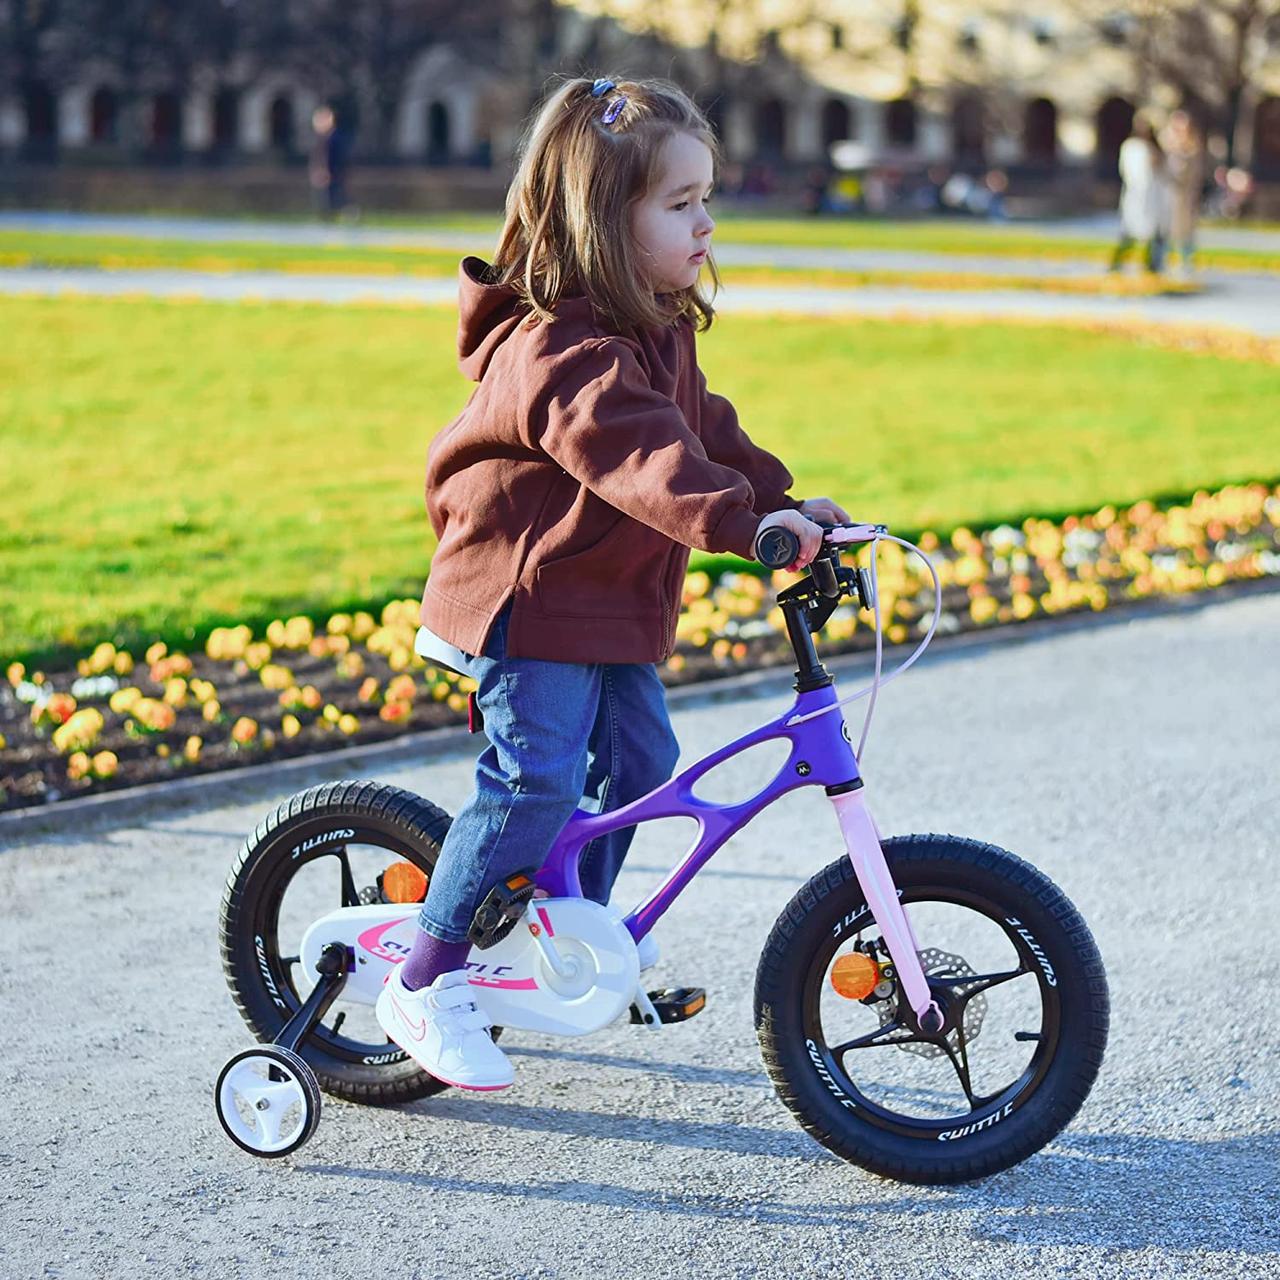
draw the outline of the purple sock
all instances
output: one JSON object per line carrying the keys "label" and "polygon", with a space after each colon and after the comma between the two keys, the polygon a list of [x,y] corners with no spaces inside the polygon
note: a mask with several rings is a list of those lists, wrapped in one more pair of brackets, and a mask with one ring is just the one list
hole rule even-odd
{"label": "purple sock", "polygon": [[454,943],[439,939],[423,930],[419,929],[410,954],[403,963],[401,971],[403,983],[408,990],[415,990],[428,985],[443,973],[464,968],[472,944],[466,941]]}

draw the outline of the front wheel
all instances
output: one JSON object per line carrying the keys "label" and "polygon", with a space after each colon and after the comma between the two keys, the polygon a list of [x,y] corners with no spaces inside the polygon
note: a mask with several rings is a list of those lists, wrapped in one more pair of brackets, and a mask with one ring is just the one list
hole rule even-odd
{"label": "front wheel", "polygon": [[916,1023],[848,857],[835,861],[800,888],[775,924],[758,965],[754,1017],[765,1065],[781,1098],[811,1135],[841,1157],[883,1176],[914,1183],[956,1183],[984,1177],[1019,1162],[1048,1143],[1077,1113],[1098,1074],[1107,1041],[1109,1000],[1103,964],[1090,932],[1075,908],[1047,877],[1014,855],[988,844],[944,835],[916,835],[885,840],[884,854],[915,937],[929,986],[946,1019],[942,1033],[928,1036]]}

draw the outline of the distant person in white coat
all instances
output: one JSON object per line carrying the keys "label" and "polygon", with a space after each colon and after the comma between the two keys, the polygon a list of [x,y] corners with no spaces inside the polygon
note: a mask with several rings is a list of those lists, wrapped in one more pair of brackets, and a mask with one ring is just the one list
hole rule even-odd
{"label": "distant person in white coat", "polygon": [[1149,120],[1140,115],[1135,118],[1130,136],[1120,146],[1119,167],[1122,186],[1120,201],[1121,236],[1112,257],[1110,269],[1116,272],[1135,243],[1144,245],[1146,269],[1151,272],[1159,272],[1169,212],[1169,204],[1164,156]]}

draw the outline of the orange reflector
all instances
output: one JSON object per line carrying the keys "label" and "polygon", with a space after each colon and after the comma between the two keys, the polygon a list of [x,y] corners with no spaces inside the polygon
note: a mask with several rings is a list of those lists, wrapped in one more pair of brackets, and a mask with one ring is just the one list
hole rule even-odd
{"label": "orange reflector", "polygon": [[406,861],[402,861],[391,864],[383,873],[382,886],[385,897],[391,902],[401,904],[415,903],[423,901],[427,886],[427,877],[418,867]]}
{"label": "orange reflector", "polygon": [[862,999],[871,994],[879,980],[879,970],[875,961],[862,953],[855,952],[838,957],[831,973],[831,983],[837,994],[849,999]]}

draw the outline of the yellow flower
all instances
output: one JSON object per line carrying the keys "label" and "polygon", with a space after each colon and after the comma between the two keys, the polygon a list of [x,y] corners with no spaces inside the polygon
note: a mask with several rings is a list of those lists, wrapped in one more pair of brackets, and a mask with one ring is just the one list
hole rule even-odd
{"label": "yellow flower", "polygon": [[261,667],[259,674],[260,681],[268,690],[283,690],[294,684],[294,676],[291,670],[283,665],[269,663]]}
{"label": "yellow flower", "polygon": [[244,652],[244,660],[251,669],[258,670],[268,663],[272,655],[272,648],[270,644],[263,642],[257,642],[247,646]]}
{"label": "yellow flower", "polygon": [[212,698],[205,702],[202,708],[202,718],[207,722],[214,722],[221,716],[221,709],[219,701],[215,698]]}
{"label": "yellow flower", "polygon": [[390,700],[412,700],[417,690],[417,686],[413,677],[408,674],[402,674],[391,679],[386,688],[386,697]]}
{"label": "yellow flower", "polygon": [[7,745],[7,741],[3,733],[0,733],[0,750],[4,750]]}
{"label": "yellow flower", "polygon": [[15,687],[24,679],[26,672],[25,666],[20,662],[13,662],[6,668],[6,676],[10,684]]}
{"label": "yellow flower", "polygon": [[303,704],[306,708],[313,711],[319,709],[323,702],[323,698],[319,691],[312,685],[304,685],[301,691],[301,695]]}
{"label": "yellow flower", "polygon": [[332,725],[336,725],[341,718],[342,714],[340,710],[335,704],[330,703],[325,705],[322,713],[322,717],[325,722]]}
{"label": "yellow flower", "polygon": [[115,775],[118,767],[118,758],[114,753],[108,750],[103,750],[94,755],[92,759],[92,771],[99,778],[106,779]]}
{"label": "yellow flower", "polygon": [[156,642],[147,649],[145,655],[145,660],[148,665],[159,662],[167,653],[167,645],[163,642]]}
{"label": "yellow flower", "polygon": [[195,735],[190,735],[186,741],[183,751],[183,755],[188,761],[193,763],[198,760],[203,743],[202,737]]}
{"label": "yellow flower", "polygon": [[67,775],[72,780],[78,780],[86,775],[90,769],[90,759],[84,751],[77,751],[68,758],[67,765]]}
{"label": "yellow flower", "polygon": [[100,712],[94,708],[84,708],[74,713],[67,721],[56,728],[52,734],[54,747],[60,752],[88,749],[94,742],[103,728],[104,721]]}
{"label": "yellow flower", "polygon": [[112,666],[114,671],[117,675],[124,676],[130,674],[134,668],[134,659],[128,652],[120,651],[116,653]]}
{"label": "yellow flower", "polygon": [[359,722],[356,716],[346,713],[341,716],[338,722],[338,728],[344,735],[354,735],[359,729]]}
{"label": "yellow flower", "polygon": [[281,725],[281,729],[283,734],[286,739],[294,738],[301,730],[301,724],[297,717],[291,714],[287,714],[282,718]]}
{"label": "yellow flower", "polygon": [[186,704],[188,687],[186,680],[180,677],[173,677],[166,682],[163,698],[164,702],[174,707],[182,707]]}
{"label": "yellow flower", "polygon": [[363,682],[357,694],[358,698],[361,702],[369,702],[378,696],[379,687],[378,682],[375,677],[368,677]]}
{"label": "yellow flower", "polygon": [[161,701],[148,698],[140,698],[132,706],[130,712],[136,722],[149,732],[161,732],[172,728],[177,718],[172,706]]}
{"label": "yellow flower", "polygon": [[142,697],[141,690],[134,686],[129,686],[118,690],[109,698],[109,706],[112,711],[119,715],[127,714],[138,700]]}

